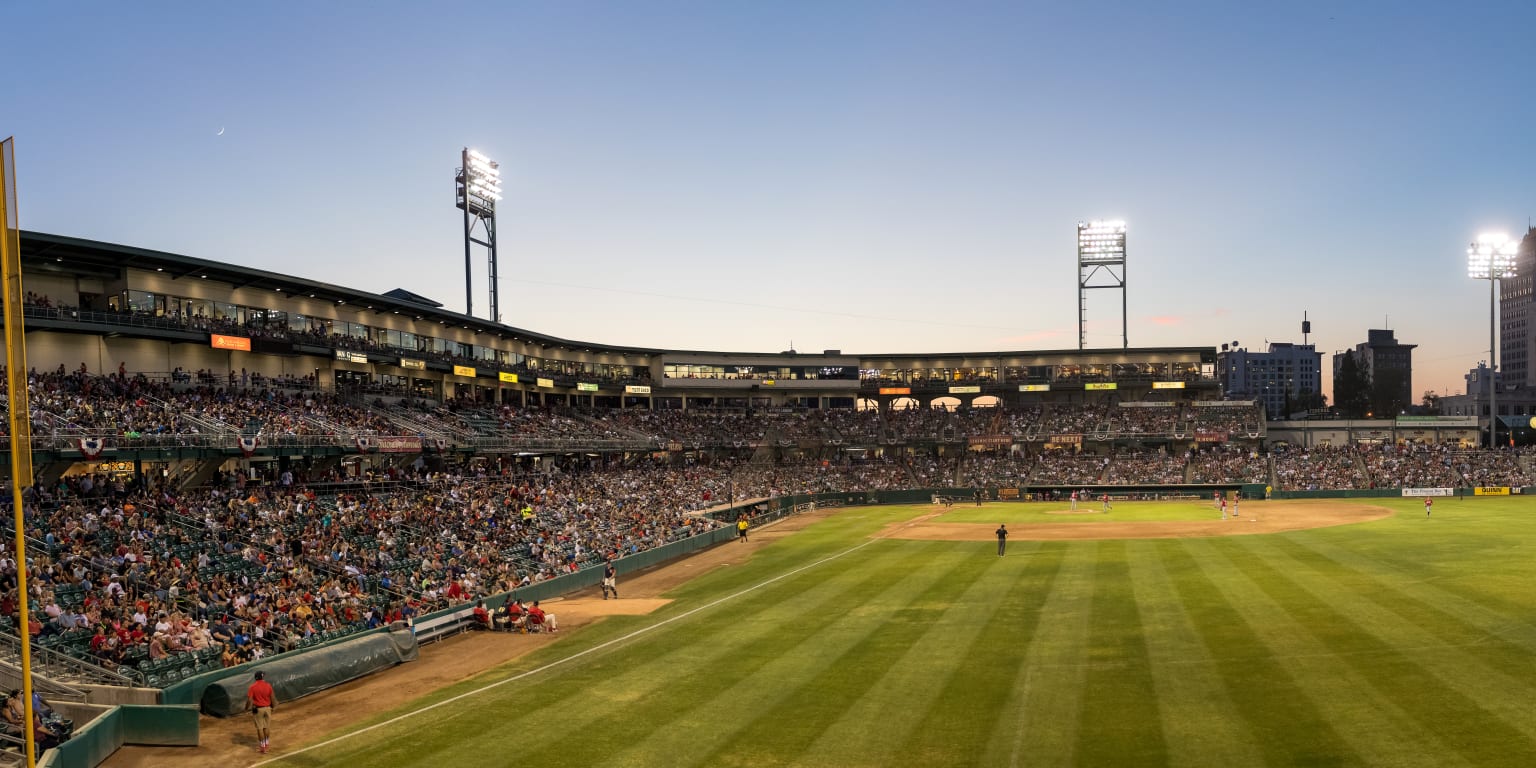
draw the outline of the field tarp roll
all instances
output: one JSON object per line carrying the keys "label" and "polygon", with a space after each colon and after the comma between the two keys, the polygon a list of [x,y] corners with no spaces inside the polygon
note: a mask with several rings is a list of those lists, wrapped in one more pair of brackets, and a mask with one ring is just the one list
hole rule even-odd
{"label": "field tarp roll", "polygon": [[[374,633],[352,640],[318,648],[302,654],[255,665],[265,673],[279,703],[291,701],[395,665],[418,658],[419,648],[414,634],[407,630]],[[202,709],[209,714],[220,717],[232,716],[250,710],[246,692],[253,679],[253,674],[244,674],[218,680],[208,685],[202,697]]]}

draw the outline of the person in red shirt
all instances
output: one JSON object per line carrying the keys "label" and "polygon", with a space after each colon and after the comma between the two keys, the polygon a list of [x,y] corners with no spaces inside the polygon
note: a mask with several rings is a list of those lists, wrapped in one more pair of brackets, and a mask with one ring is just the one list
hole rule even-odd
{"label": "person in red shirt", "polygon": [[474,619],[476,623],[476,628],[491,630],[490,615],[484,604],[484,600],[478,600],[473,610]]}
{"label": "person in red shirt", "polygon": [[539,601],[535,600],[527,609],[528,617],[527,622],[531,631],[547,631],[552,633],[558,631],[558,624],[554,614],[547,614],[540,606]]}
{"label": "person in red shirt", "polygon": [[275,702],[275,696],[272,686],[264,680],[265,676],[263,671],[258,670],[254,674],[255,679],[248,689],[248,698],[253,710],[254,720],[259,742],[259,752],[266,753],[269,748],[269,735],[271,715]]}

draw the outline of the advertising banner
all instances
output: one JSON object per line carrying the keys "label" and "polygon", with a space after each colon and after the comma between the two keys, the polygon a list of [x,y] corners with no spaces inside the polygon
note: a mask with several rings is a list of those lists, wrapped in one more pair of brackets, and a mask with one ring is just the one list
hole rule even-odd
{"label": "advertising banner", "polygon": [[1154,381],[1151,387],[1155,390],[1162,389],[1186,389],[1186,383],[1182,381],[1170,381],[1166,382],[1160,381]]}
{"label": "advertising banner", "polygon": [[1050,442],[1060,444],[1082,444],[1082,434],[1053,434],[1050,438]]}
{"label": "advertising banner", "polygon": [[518,374],[505,372],[498,372],[498,380],[505,383],[519,383]]}
{"label": "advertising banner", "polygon": [[911,387],[882,387],[877,391],[881,395],[911,395]]}
{"label": "advertising banner", "polygon": [[217,334],[211,334],[210,346],[217,349],[221,349],[241,351],[251,351],[251,339],[247,337],[230,336]]}
{"label": "advertising banner", "polygon": [[1450,488],[1409,488],[1405,487],[1401,489],[1402,497],[1448,497],[1454,495],[1454,489]]}
{"label": "advertising banner", "polygon": [[1474,487],[1474,496],[1506,496],[1511,495],[1511,489],[1508,487]]}
{"label": "advertising banner", "polygon": [[422,439],[418,437],[396,436],[378,437],[374,441],[378,451],[384,453],[420,452],[422,448]]}
{"label": "advertising banner", "polygon": [[549,378],[536,378],[536,385],[539,387],[552,388],[556,385],[553,380]]}
{"label": "advertising banner", "polygon": [[626,385],[625,390],[626,394],[642,394],[646,395],[651,394],[651,387],[648,385]]}
{"label": "advertising banner", "polygon": [[947,389],[950,394],[975,394],[981,392],[981,387],[977,385],[971,385],[967,386],[951,386]]}
{"label": "advertising banner", "polygon": [[1228,441],[1228,433],[1214,430],[1195,430],[1195,438],[1197,442],[1216,443]]}
{"label": "advertising banner", "polygon": [[1084,385],[1085,390],[1090,391],[1104,391],[1117,389],[1117,383],[1113,382],[1091,382]]}
{"label": "advertising banner", "polygon": [[599,385],[595,383],[579,382],[577,384],[577,390],[585,392],[597,392],[599,388]]}
{"label": "advertising banner", "polygon": [[458,376],[468,377],[472,378],[476,376],[476,369],[468,366],[454,365],[453,368],[453,373]]}
{"label": "advertising banner", "polygon": [[407,369],[420,370],[425,370],[425,361],[407,358],[400,358],[400,367]]}
{"label": "advertising banner", "polygon": [[1023,392],[1043,392],[1050,391],[1050,384],[1024,384],[1018,386],[1018,391]]}
{"label": "advertising banner", "polygon": [[969,438],[969,445],[974,446],[996,447],[1012,445],[1013,437],[1010,435],[978,435]]}

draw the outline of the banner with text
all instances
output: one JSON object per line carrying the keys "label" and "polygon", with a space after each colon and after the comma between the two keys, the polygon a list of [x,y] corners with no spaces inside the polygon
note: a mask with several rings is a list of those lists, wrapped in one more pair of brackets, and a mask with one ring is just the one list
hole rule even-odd
{"label": "banner with text", "polygon": [[211,336],[210,346],[217,349],[221,349],[241,351],[251,351],[251,339],[247,337],[242,337],[213,334]]}
{"label": "banner with text", "polygon": [[1448,497],[1454,495],[1454,489],[1450,488],[1401,488],[1402,497]]}
{"label": "banner with text", "polygon": [[395,436],[375,437],[375,445],[378,451],[384,453],[391,453],[420,452],[422,448],[422,439],[418,437]]}

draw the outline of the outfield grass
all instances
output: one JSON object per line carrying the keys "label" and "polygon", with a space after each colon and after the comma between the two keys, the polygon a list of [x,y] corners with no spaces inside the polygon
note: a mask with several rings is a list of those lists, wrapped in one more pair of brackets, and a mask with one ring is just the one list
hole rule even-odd
{"label": "outfield grass", "polygon": [[[668,608],[651,616],[610,618],[497,672],[404,706],[376,722],[598,647],[591,653],[371,732],[283,760],[280,765],[770,766],[1257,765],[1536,766],[1536,508],[1515,499],[1441,500],[1427,521],[1420,500],[1382,500],[1401,514],[1370,523],[1291,533],[1223,538],[1013,543],[1000,559],[992,543],[868,539],[890,521],[927,512],[929,506],[852,508],[761,550],[749,564],[720,568],[678,590]],[[670,618],[666,626],[605,647],[600,645]]]}

